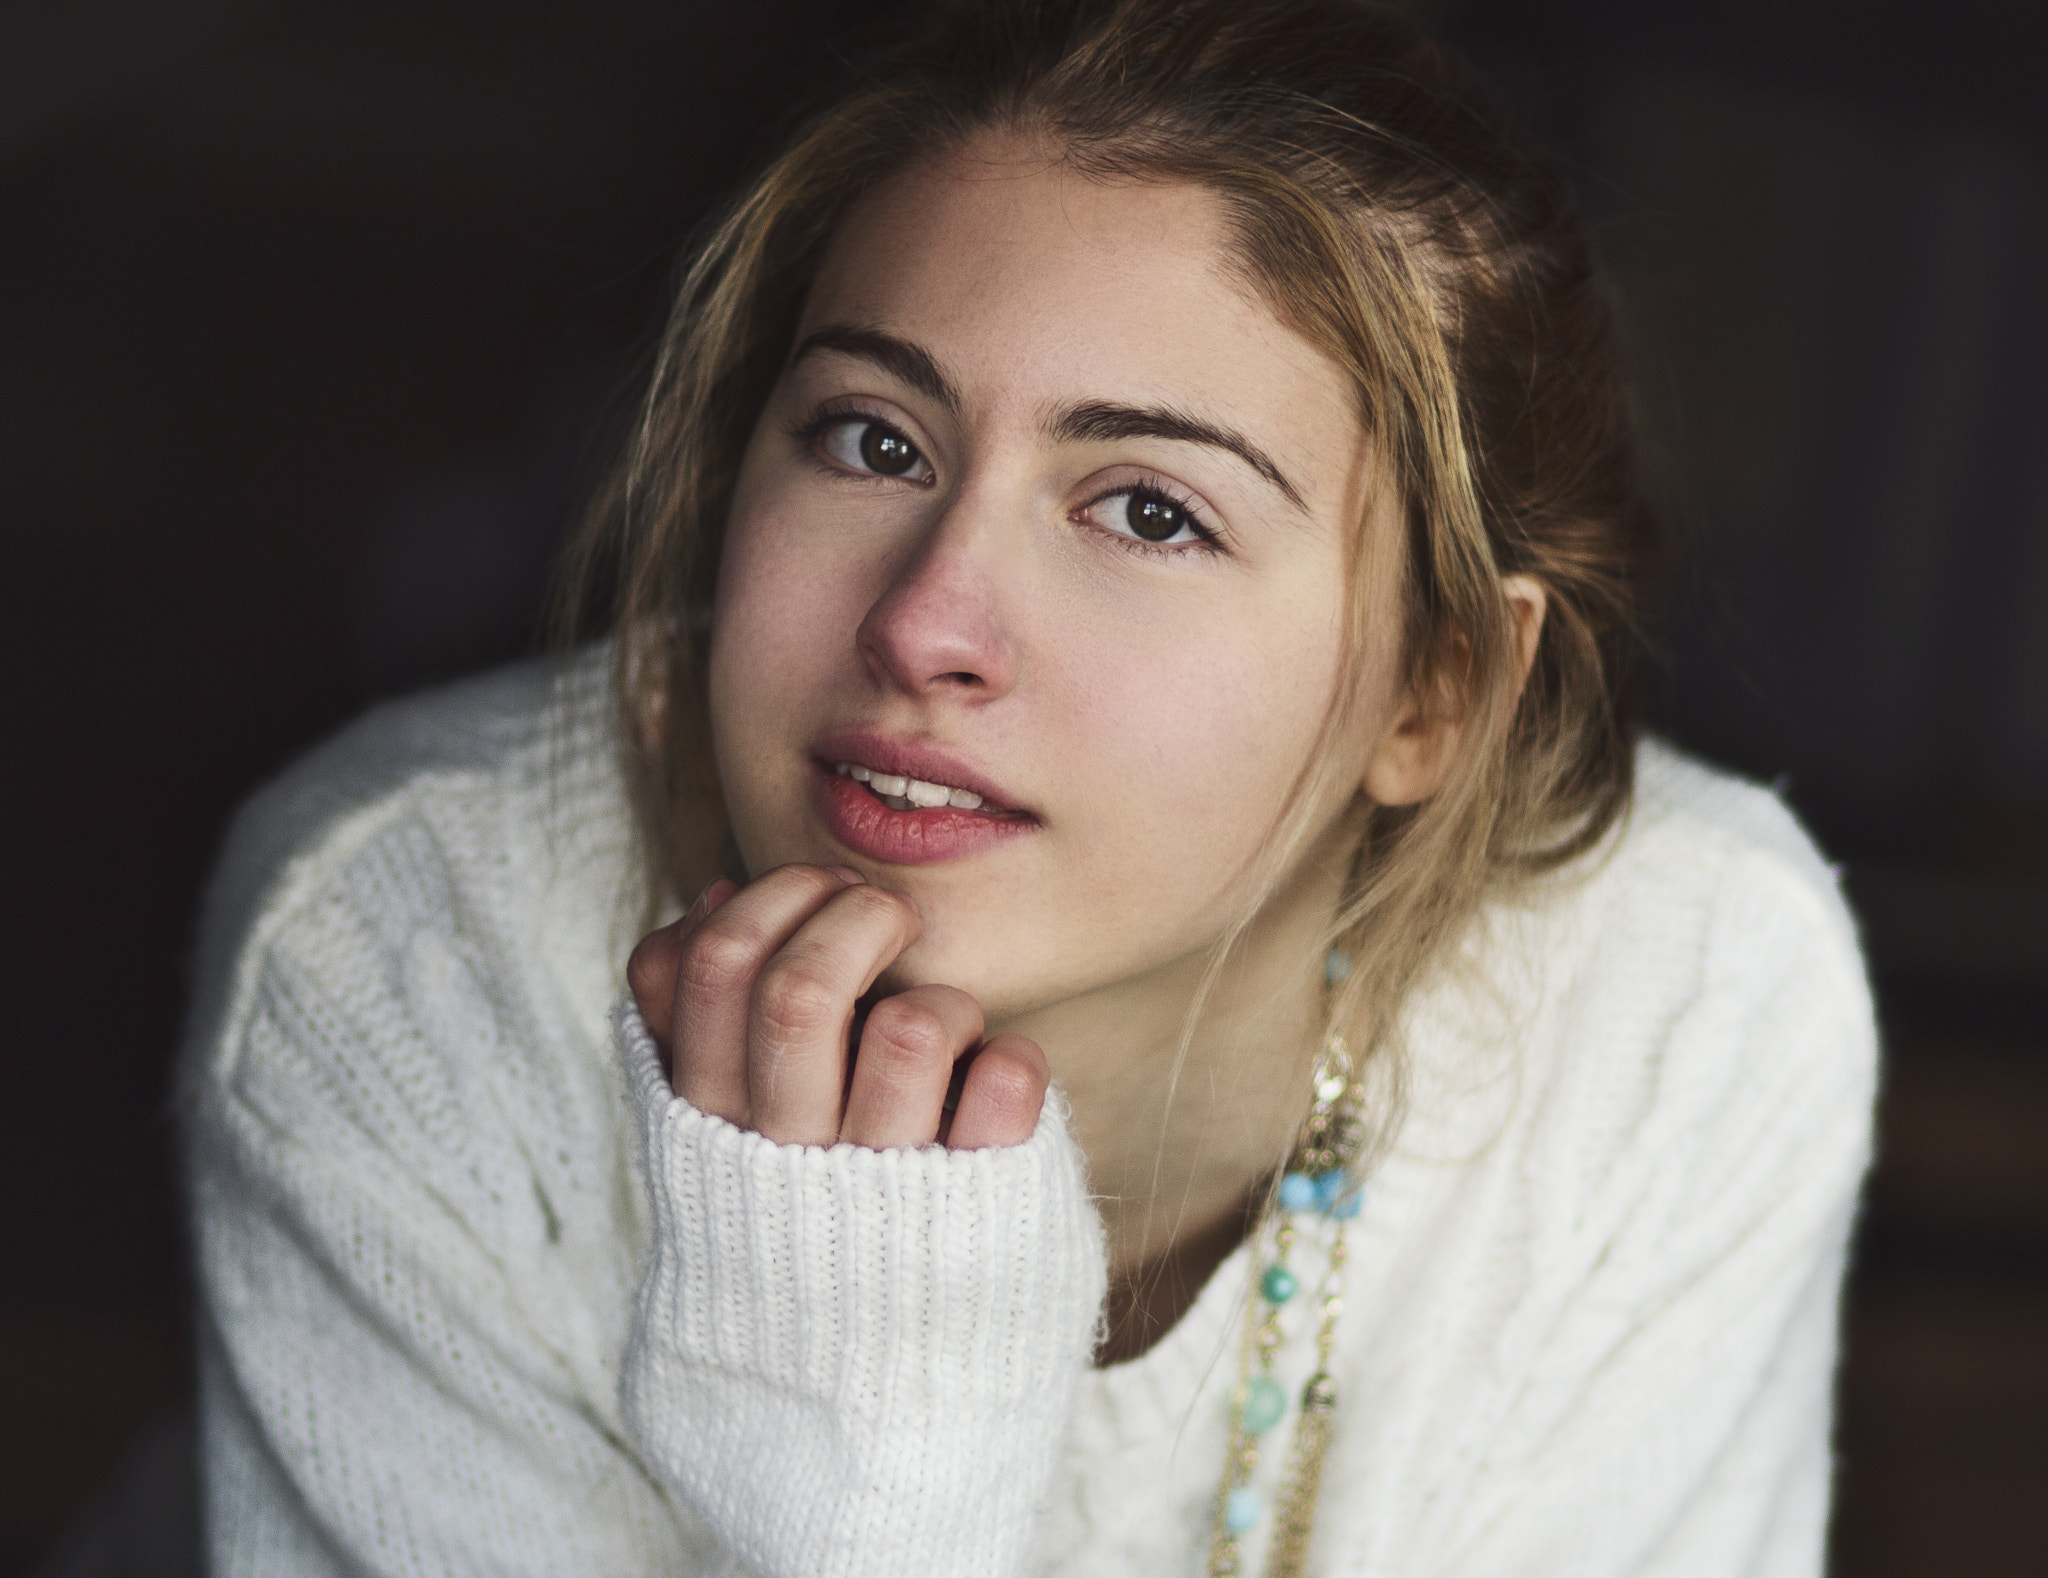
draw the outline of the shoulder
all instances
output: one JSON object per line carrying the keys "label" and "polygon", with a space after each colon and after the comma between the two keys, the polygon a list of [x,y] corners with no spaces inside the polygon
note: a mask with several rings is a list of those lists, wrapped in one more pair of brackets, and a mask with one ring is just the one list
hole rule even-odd
{"label": "shoulder", "polygon": [[1877,1052],[1874,1014],[1854,922],[1833,871],[1777,795],[1652,741],[1639,748],[1637,791],[1626,819],[1599,848],[1519,901],[1494,907],[1480,932],[1486,990],[1437,993],[1433,1043],[1457,1078],[1422,1082],[1424,1090],[1474,1089],[1467,1071],[1486,1046],[1506,1050],[1511,1064],[1490,1063],[1492,1103],[1465,1101],[1460,1123],[1484,1123],[1542,1176],[1559,1224],[1588,1225],[1629,1202],[1664,1198],[1679,1217],[1710,1187],[1769,1193],[1804,1175],[1836,1198],[1854,1188],[1867,1156]]}
{"label": "shoulder", "polygon": [[210,911],[259,909],[287,873],[349,842],[349,826],[431,792],[435,786],[488,779],[530,754],[544,722],[551,675],[544,664],[527,663],[379,706],[297,760],[243,805],[232,822],[209,902]]}
{"label": "shoulder", "polygon": [[[1873,1007],[1856,924],[1833,868],[1776,793],[1688,757],[1654,739],[1639,747],[1636,801],[1607,862],[1589,883],[1590,921],[1601,946],[1581,968],[1612,975],[1620,965],[1642,983],[1643,1007],[1669,1019],[1676,1042],[1682,1025],[1720,1052],[1698,1054],[1727,1080],[1753,1091],[1797,1081],[1823,1084],[1866,1101],[1874,1082],[1876,1049]],[[1628,981],[1612,980],[1609,991],[1627,992]]]}
{"label": "shoulder", "polygon": [[487,781],[530,747],[542,713],[547,678],[538,665],[521,665],[441,690],[380,706],[304,756],[246,801],[232,822],[208,892],[202,929],[203,976],[217,976],[220,950],[236,948],[266,917],[293,908],[294,896],[317,884],[383,826],[428,796]]}
{"label": "shoulder", "polygon": [[1434,1571],[1491,1571],[1532,1549],[1561,1553],[1543,1569],[1572,1570],[1589,1550],[1668,1552],[1719,1518],[1729,1547],[1758,1544],[1780,1512],[1787,1480],[1823,1463],[1837,1283],[1868,1154],[1877,1042],[1855,930],[1827,862],[1774,794],[1652,742],[1640,747],[1634,803],[1597,850],[1480,916],[1464,972],[1444,976],[1415,1035],[1414,1128],[1400,1135],[1352,1244],[1364,1308],[1384,1310],[1378,1330],[1357,1332],[1362,1379],[1383,1377],[1385,1413],[1418,1421],[1387,1455],[1419,1465],[1409,1500],[1423,1507],[1415,1565]]}
{"label": "shoulder", "polygon": [[1839,875],[1774,791],[1688,757],[1667,742],[1651,738],[1638,747],[1635,801],[1615,851],[1617,875],[1624,884],[1657,884],[1660,875],[1669,882],[1674,898],[1681,890],[1755,896],[1785,910],[1789,922],[1817,932],[1845,960],[1860,959],[1854,922],[1841,894]]}
{"label": "shoulder", "polygon": [[[395,1006],[428,1017],[458,994],[480,995],[498,1016],[532,1016],[531,987],[551,988],[602,1027],[616,914],[633,869],[631,833],[618,771],[601,653],[563,664],[528,663],[377,709],[304,757],[250,800],[233,822],[205,907],[184,1073],[185,1095],[233,1080],[256,1020],[288,1000],[304,1033],[317,1028],[337,1061],[351,1038],[394,1033],[375,1018]],[[552,981],[521,980],[543,960]]]}
{"label": "shoulder", "polygon": [[1687,756],[1666,742],[1649,738],[1637,748],[1635,794],[1622,820],[1600,847],[1538,886],[1530,906],[1554,946],[1598,936],[1603,947],[1572,952],[1578,968],[1610,976],[1624,960],[1638,980],[1679,994],[1701,983],[1701,972],[1752,958],[1760,980],[1788,946],[1827,968],[1831,985],[1862,998],[1862,961],[1855,922],[1842,896],[1839,875],[1774,791]]}
{"label": "shoulder", "polygon": [[[1733,1014],[1797,995],[1805,1018],[1816,1013],[1839,1026],[1859,1061],[1874,1058],[1871,1003],[1856,923],[1843,897],[1839,876],[1776,793],[1688,757],[1664,742],[1651,740],[1639,747],[1636,795],[1627,820],[1589,875],[1583,900],[1585,925],[1599,944],[1580,968],[1611,976],[1623,965],[1646,998],[1659,998],[1668,1013],[1688,1006]],[[1627,982],[1610,980],[1609,990],[1627,990]]]}
{"label": "shoulder", "polygon": [[1637,747],[1635,792],[1620,822],[1595,849],[1521,893],[1490,908],[1477,935],[1477,956],[1498,964],[1509,980],[1539,976],[1548,995],[1567,989],[1613,995],[1668,1010],[1710,988],[1728,994],[1767,990],[1795,959],[1815,990],[1835,995],[1860,1012],[1869,1006],[1857,929],[1842,894],[1838,875],[1775,792],[1687,756],[1666,742],[1650,738]]}
{"label": "shoulder", "polygon": [[[308,1300],[333,1296],[335,1323],[363,1316],[418,1339],[435,1321],[465,1322],[465,1351],[510,1353],[525,1374],[565,1376],[601,1412],[616,1391],[616,1350],[640,1227],[630,1191],[628,1107],[606,1020],[624,962],[617,926],[639,868],[616,760],[604,661],[596,653],[569,665],[525,665],[377,710],[314,751],[253,798],[236,819],[208,902],[199,986],[180,1069],[181,1129],[203,1298],[230,1346],[279,1342],[300,1353]],[[451,1353],[419,1361],[468,1369]]]}

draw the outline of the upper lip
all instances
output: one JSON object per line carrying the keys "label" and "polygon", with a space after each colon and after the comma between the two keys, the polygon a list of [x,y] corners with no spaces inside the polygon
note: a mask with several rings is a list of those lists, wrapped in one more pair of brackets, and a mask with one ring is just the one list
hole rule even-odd
{"label": "upper lip", "polygon": [[877,732],[857,731],[833,735],[814,746],[816,755],[828,768],[839,763],[863,766],[873,771],[971,791],[983,797],[983,810],[1022,811],[1011,794],[960,757],[928,744],[892,738]]}

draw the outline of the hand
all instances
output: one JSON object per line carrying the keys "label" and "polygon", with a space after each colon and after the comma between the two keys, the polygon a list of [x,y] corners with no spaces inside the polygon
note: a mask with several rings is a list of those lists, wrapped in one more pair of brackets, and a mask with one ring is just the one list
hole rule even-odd
{"label": "hand", "polygon": [[[916,987],[875,1002],[867,1014],[850,1080],[846,1068],[857,1004],[886,968],[921,935],[923,920],[909,897],[874,886],[849,869],[790,865],[775,869],[742,889],[723,879],[712,884],[682,919],[643,938],[628,961],[628,980],[643,1017],[667,1061],[673,1089],[694,1106],[779,1143],[827,1145],[845,1142],[878,1149],[943,1143],[956,1150],[1019,1144],[1033,1134],[1050,1081],[1042,1049],[1021,1035],[1000,1035],[983,1044],[983,1015],[969,994],[941,984]],[[960,1059],[968,1059],[955,1110],[945,1110],[949,1087]]]}

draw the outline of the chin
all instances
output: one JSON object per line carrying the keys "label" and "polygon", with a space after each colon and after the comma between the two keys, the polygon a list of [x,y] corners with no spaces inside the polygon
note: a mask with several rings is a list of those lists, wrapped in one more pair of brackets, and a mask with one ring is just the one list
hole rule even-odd
{"label": "chin", "polygon": [[880,980],[887,989],[902,990],[921,985],[944,984],[966,991],[987,1007],[987,994],[1002,987],[1004,971],[994,967],[997,958],[990,940],[976,940],[986,935],[977,929],[934,926],[928,918],[926,934],[891,965]]}
{"label": "chin", "polygon": [[1015,952],[1014,939],[1004,939],[992,929],[978,928],[925,937],[904,953],[877,981],[877,991],[886,995],[925,985],[947,985],[969,994],[980,1006],[992,1033],[1001,1024],[1033,1010],[1057,995]]}

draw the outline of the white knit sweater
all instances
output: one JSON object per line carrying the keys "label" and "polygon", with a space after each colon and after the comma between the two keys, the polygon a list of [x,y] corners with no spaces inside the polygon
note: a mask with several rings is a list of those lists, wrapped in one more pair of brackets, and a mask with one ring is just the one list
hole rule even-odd
{"label": "white knit sweater", "polygon": [[[556,688],[530,667],[374,713],[261,794],[238,821],[211,902],[183,1093],[202,1290],[204,1457],[211,1556],[220,1574],[1163,1575],[1197,1573],[1221,1459],[1248,1269],[1240,1249],[1151,1352],[1105,1371],[1087,1365],[1102,1283],[1100,1228],[1058,1111],[1011,1152],[777,1148],[673,1099],[621,987],[641,894],[600,682],[587,662]],[[1647,745],[1633,815],[1602,852],[1531,900],[1486,915],[1457,977],[1412,1006],[1408,1120],[1356,1219],[1334,1370],[1341,1398],[1310,1567],[1399,1578],[1818,1574],[1830,1478],[1829,1407],[1843,1251],[1867,1154],[1875,1056],[1871,1013],[1852,926],[1828,869],[1774,798]],[[1312,1346],[1298,1332],[1279,1369],[1298,1386]],[[1296,1255],[1311,1286],[1323,1245],[1312,1234]]]}

